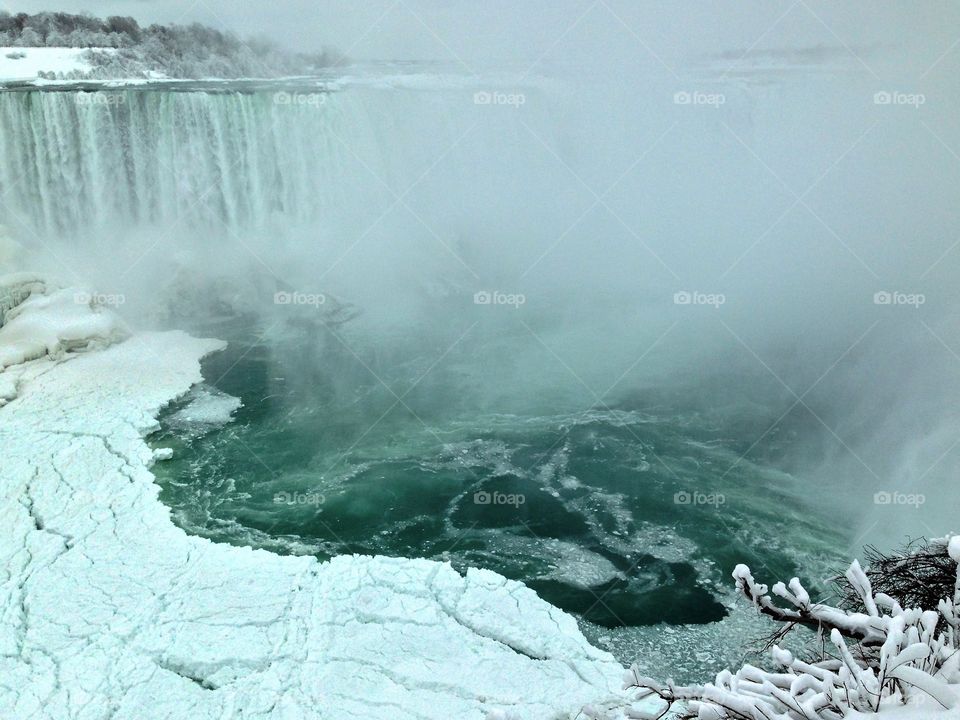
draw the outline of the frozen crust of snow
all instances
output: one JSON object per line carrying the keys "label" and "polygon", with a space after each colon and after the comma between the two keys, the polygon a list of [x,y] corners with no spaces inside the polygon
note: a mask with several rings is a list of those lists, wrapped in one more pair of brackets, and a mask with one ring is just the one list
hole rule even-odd
{"label": "frozen crust of snow", "polygon": [[960,708],[954,709],[944,709],[931,702],[925,703],[919,703],[896,706],[892,705],[886,705],[882,707],[879,713],[870,713],[852,712],[847,715],[845,720],[960,720]]}
{"label": "frozen crust of snow", "polygon": [[[16,365],[47,355],[60,356],[72,350],[93,348],[108,345],[124,337],[126,333],[116,315],[91,306],[86,295],[69,289],[38,292],[37,283],[32,281],[16,284],[7,282],[11,276],[0,277],[0,291],[8,292],[14,305],[7,310],[0,299],[0,370],[12,365]],[[27,299],[20,301],[17,293],[26,293]]]}
{"label": "frozen crust of snow", "polygon": [[41,277],[30,273],[15,273],[0,276],[0,407],[16,396],[21,376],[30,370],[27,361],[47,356],[56,359],[65,357],[68,353],[108,346],[124,337],[128,334],[117,316],[92,302],[90,294],[56,287]]}
{"label": "frozen crust of snow", "polygon": [[516,718],[573,718],[583,704],[617,696],[622,669],[610,655],[590,646],[570,617],[521,584],[480,569],[462,576],[447,564],[415,559],[341,556],[327,562],[223,545],[187,535],[172,523],[148,467],[155,457],[142,438],[157,427],[158,410],[201,380],[199,359],[223,345],[174,332],[140,334],[108,348],[59,360],[46,356],[21,366],[17,397],[0,409],[0,554],[3,558],[0,591],[0,715],[3,719],[69,718],[129,720],[232,718],[477,719],[499,709]]}

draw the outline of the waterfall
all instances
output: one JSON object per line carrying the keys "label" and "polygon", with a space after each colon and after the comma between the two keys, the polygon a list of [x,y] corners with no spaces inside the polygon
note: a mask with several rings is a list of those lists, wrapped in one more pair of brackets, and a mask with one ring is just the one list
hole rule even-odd
{"label": "waterfall", "polygon": [[[404,255],[422,250],[426,257],[444,257],[465,272],[464,258],[458,258],[459,233],[504,217],[517,218],[537,198],[536,184],[521,176],[542,165],[544,152],[517,121],[517,110],[474,103],[474,88],[437,82],[430,87],[349,87],[309,93],[263,88],[257,90],[140,88],[105,88],[94,92],[57,89],[1,92],[0,102],[0,214],[12,237],[23,244],[54,243],[59,251],[69,247],[112,251],[150,233],[149,243],[174,241],[191,249],[239,239],[247,245],[332,263],[356,243],[390,245],[383,252]],[[526,124],[538,116],[528,107],[522,112]],[[554,202],[552,189],[543,196]]]}
{"label": "waterfall", "polygon": [[180,221],[199,230],[220,232],[265,227],[272,217],[281,216],[294,223],[316,220],[330,196],[331,179],[348,151],[337,140],[359,123],[346,117],[342,96],[318,93],[310,103],[283,104],[270,92],[236,93],[176,92],[128,90],[90,93],[64,92],[10,92],[0,94],[0,191],[10,214],[40,237],[70,236],[86,232],[114,232],[120,228],[141,225],[167,226]]}
{"label": "waterfall", "polygon": [[532,263],[564,230],[563,199],[544,179],[556,175],[555,162],[526,128],[552,140],[549,102],[533,102],[535,89],[528,89],[524,108],[476,102],[474,85],[431,76],[416,82],[341,85],[310,93],[278,85],[244,89],[224,87],[55,88],[0,92],[0,220],[14,240],[32,253],[31,261],[75,282],[86,283],[153,303],[162,278],[188,267],[194,287],[203,277],[256,275],[280,286],[337,293],[353,302],[382,305],[382,295],[434,293],[457,283],[476,293],[480,276],[503,265],[497,259],[505,251],[526,253],[516,268]]}

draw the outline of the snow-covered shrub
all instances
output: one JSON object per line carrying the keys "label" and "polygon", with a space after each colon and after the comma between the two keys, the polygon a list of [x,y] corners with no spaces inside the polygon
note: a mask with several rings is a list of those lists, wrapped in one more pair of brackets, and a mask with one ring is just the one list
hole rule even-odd
{"label": "snow-covered shrub", "polygon": [[[638,690],[637,699],[660,698],[661,711],[652,714],[622,707],[618,712],[621,718],[656,718],[675,711],[679,717],[703,720],[840,720],[853,712],[872,714],[899,705],[910,704],[922,709],[914,717],[935,718],[940,711],[960,707],[960,573],[960,535],[939,544],[952,567],[953,586],[933,609],[905,608],[889,594],[875,591],[867,574],[856,560],[846,572],[846,580],[858,600],[856,608],[842,608],[814,602],[798,579],[768,587],[756,581],[747,566],[741,564],[732,572],[738,588],[762,614],[784,623],[805,625],[819,632],[823,644],[818,657],[804,660],[774,644],[771,655],[779,670],[771,671],[746,664],[735,673],[725,670],[706,685],[679,686],[642,676],[635,668],[628,673],[626,687]],[[608,717],[592,708],[584,709],[588,717]]]}
{"label": "snow-covered shrub", "polygon": [[[921,538],[910,542],[901,551],[883,552],[872,546],[864,547],[864,568],[875,592],[883,593],[892,597],[903,607],[919,607],[925,610],[935,610],[942,598],[952,596],[956,578],[956,564],[947,551],[945,539],[928,540]],[[859,595],[850,583],[840,583],[839,588],[842,598],[839,606],[849,609],[856,609],[860,607]]]}

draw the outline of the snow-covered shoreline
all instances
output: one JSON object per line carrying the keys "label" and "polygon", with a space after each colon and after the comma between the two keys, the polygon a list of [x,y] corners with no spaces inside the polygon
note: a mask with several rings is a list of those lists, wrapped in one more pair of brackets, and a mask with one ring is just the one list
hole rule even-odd
{"label": "snow-covered shoreline", "polygon": [[100,52],[117,52],[112,48],[35,47],[17,47],[5,46],[0,48],[0,81],[30,81],[42,84],[47,81],[38,78],[38,73],[68,74],[74,72],[85,73],[94,69],[88,58],[88,53],[91,49]]}
{"label": "snow-covered shoreline", "polygon": [[574,619],[538,598],[530,589],[486,570],[471,570],[463,577],[445,563],[397,558],[344,556],[322,563],[311,557],[283,557],[261,550],[225,546],[187,535],[172,523],[148,468],[155,458],[143,437],[156,428],[158,411],[201,379],[199,359],[224,347],[220,341],[195,339],[179,332],[137,334],[110,347],[77,354],[51,345],[50,354],[12,366],[16,396],[0,409],[0,499],[3,509],[0,549],[6,569],[0,587],[0,717],[9,718],[321,718],[483,718],[494,710],[519,718],[573,718],[583,704],[617,696],[622,669],[612,656],[587,644]]}

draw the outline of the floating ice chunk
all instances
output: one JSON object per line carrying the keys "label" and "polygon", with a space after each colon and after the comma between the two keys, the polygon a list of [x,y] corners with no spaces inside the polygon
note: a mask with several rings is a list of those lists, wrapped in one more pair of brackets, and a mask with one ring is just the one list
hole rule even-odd
{"label": "floating ice chunk", "polygon": [[238,398],[222,392],[212,386],[204,385],[199,385],[192,389],[184,406],[171,415],[167,422],[176,429],[187,430],[192,433],[196,431],[195,425],[204,426],[203,431],[231,422],[233,413],[242,406],[242,401]]}
{"label": "floating ice chunk", "polygon": [[555,569],[543,576],[572,586],[585,589],[605,584],[623,575],[611,561],[605,557],[575,544],[556,540],[540,541],[556,559]]}

